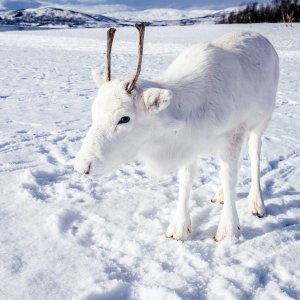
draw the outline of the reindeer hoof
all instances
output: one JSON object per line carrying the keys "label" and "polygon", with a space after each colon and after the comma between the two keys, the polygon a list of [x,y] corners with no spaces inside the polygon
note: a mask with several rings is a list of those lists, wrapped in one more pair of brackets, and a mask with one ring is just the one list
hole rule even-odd
{"label": "reindeer hoof", "polygon": [[216,204],[224,204],[224,195],[223,190],[221,187],[215,194],[211,200],[210,201],[211,203]]}
{"label": "reindeer hoof", "polygon": [[257,216],[258,218],[262,218],[266,215],[265,214],[261,214],[257,212],[256,213],[252,213],[253,216]]}
{"label": "reindeer hoof", "polygon": [[248,197],[249,201],[249,210],[253,215],[259,217],[257,218],[261,218],[266,215],[265,214],[266,212],[263,199],[260,192],[259,191],[253,192],[250,191],[250,193]]}
{"label": "reindeer hoof", "polygon": [[219,201],[215,199],[211,199],[210,202],[213,204],[219,204],[223,205],[224,203],[224,201]]}
{"label": "reindeer hoof", "polygon": [[175,217],[174,219],[169,226],[167,230],[166,235],[168,238],[172,238],[176,240],[180,240],[183,241],[187,240],[188,237],[192,231],[191,225],[191,221],[189,216],[185,217]]}
{"label": "reindeer hoof", "polygon": [[213,238],[215,242],[218,242],[224,239],[238,239],[240,235],[240,226],[221,226],[219,225],[216,235]]}

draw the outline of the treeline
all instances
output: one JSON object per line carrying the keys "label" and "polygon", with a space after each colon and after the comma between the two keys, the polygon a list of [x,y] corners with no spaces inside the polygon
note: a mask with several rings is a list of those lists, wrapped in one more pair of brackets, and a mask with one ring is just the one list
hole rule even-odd
{"label": "treeline", "polygon": [[241,4],[240,9],[221,16],[222,17],[216,22],[222,24],[243,23],[260,23],[267,22],[272,23],[283,22],[285,23],[300,22],[300,4],[298,0],[274,0],[270,3],[266,4],[258,4],[257,2],[253,2],[245,4]]}

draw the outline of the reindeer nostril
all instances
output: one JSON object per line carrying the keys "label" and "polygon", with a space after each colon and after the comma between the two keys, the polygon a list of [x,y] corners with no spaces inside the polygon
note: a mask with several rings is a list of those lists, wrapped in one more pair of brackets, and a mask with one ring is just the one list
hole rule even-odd
{"label": "reindeer nostril", "polygon": [[88,166],[88,168],[84,173],[85,175],[89,175],[90,174],[91,164],[91,162]]}

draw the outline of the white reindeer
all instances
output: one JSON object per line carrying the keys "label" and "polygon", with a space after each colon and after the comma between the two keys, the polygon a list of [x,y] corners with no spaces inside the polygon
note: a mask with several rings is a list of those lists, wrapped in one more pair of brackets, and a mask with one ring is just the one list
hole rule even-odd
{"label": "white reindeer", "polygon": [[235,203],[237,177],[245,145],[249,143],[252,182],[249,197],[249,207],[251,212],[261,218],[265,212],[260,183],[260,161],[261,137],[267,126],[274,108],[279,75],[278,56],[270,42],[260,34],[252,32],[232,33],[205,45],[197,44],[187,49],[177,57],[165,72],[155,81],[138,80],[141,68],[144,34],[144,24],[136,24],[140,34],[139,45],[139,57],[137,71],[132,79],[111,79],[110,70],[111,50],[115,29],[108,30],[108,41],[106,82],[101,74],[93,73],[94,80],[99,88],[98,94],[92,106],[92,124],[75,159],[75,169],[81,173],[100,177],[124,163],[137,159],[144,161],[149,168],[157,172],[167,172],[177,168],[180,185],[179,190],[179,200],[174,218],[167,230],[166,236],[179,240],[186,240],[191,230],[191,223],[188,206],[191,187],[195,174],[197,155],[207,153],[218,152],[221,167],[220,174],[222,187],[217,191],[212,202],[224,202],[221,218],[215,237],[216,241],[232,237],[239,237],[239,221]]}

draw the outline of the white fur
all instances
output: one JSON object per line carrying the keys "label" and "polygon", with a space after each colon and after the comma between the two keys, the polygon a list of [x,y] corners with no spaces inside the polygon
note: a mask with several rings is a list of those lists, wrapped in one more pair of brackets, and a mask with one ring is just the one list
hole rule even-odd
{"label": "white fur", "polygon": [[[267,39],[256,33],[246,32],[229,34],[209,44],[192,46],[182,53],[156,81],[144,81],[140,80],[135,90],[129,95],[126,91],[127,80],[114,79],[104,84],[100,75],[93,77],[100,89],[92,107],[93,123],[76,158],[75,169],[84,174],[89,170],[89,175],[100,176],[127,162],[137,158],[143,160],[150,169],[157,172],[168,172],[178,168],[180,185],[178,206],[172,222],[167,231],[167,236],[184,241],[191,230],[188,202],[194,176],[197,156],[201,154],[215,152],[219,154],[221,167],[220,173],[223,193],[224,206],[215,239],[220,240],[226,237],[238,237],[239,222],[235,203],[236,195],[235,189],[244,146],[249,142],[249,150],[251,162],[252,183],[249,198],[249,206],[252,213],[262,216],[265,212],[260,185],[259,162],[261,142],[261,136],[267,125],[274,108],[279,74],[278,57],[274,49]],[[130,122],[117,125],[122,116],[130,116]]]}

